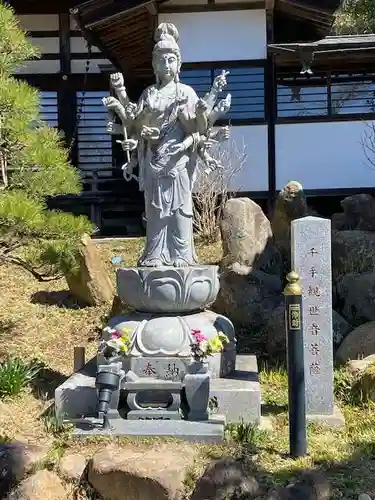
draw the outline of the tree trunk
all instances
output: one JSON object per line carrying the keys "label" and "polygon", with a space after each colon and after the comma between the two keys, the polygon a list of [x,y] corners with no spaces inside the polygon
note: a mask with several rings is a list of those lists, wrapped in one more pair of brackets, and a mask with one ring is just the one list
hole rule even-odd
{"label": "tree trunk", "polygon": [[69,287],[72,294],[81,301],[90,306],[96,306],[109,303],[113,300],[114,294],[114,288],[104,264],[98,251],[90,236],[84,235],[81,240],[81,245],[78,258],[79,270],[75,273],[70,273],[65,276]]}

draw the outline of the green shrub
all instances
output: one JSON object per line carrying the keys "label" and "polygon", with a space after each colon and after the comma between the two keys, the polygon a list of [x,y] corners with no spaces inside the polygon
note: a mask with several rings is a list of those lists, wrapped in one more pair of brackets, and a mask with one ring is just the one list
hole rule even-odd
{"label": "green shrub", "polygon": [[68,151],[61,133],[43,122],[40,112],[40,93],[26,82],[13,77],[16,68],[21,67],[25,60],[39,56],[38,52],[19,25],[18,19],[11,8],[0,3],[0,159],[3,167],[0,171],[0,264],[5,263],[22,267],[39,280],[53,279],[74,271],[77,264],[78,251],[83,233],[92,234],[95,228],[87,218],[48,209],[47,202],[50,197],[69,194],[78,195],[82,188],[79,170],[71,165]]}
{"label": "green shrub", "polygon": [[28,384],[36,378],[42,368],[42,364],[36,361],[33,361],[28,363],[17,357],[10,357],[1,363],[0,364],[0,398],[17,395],[28,386]]}

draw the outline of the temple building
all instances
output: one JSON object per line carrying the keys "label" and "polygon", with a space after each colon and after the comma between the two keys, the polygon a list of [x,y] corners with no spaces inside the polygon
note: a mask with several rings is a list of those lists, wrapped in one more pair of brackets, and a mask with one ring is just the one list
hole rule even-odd
{"label": "temple building", "polygon": [[375,117],[375,35],[337,37],[329,35],[340,0],[92,0],[78,5],[78,0],[45,1],[13,0],[9,2],[15,10],[22,26],[42,52],[40,60],[29,61],[17,74],[41,90],[43,115],[49,124],[64,131],[73,162],[82,171],[85,192],[79,197],[67,197],[50,201],[54,205],[88,215],[99,227],[101,235],[138,235],[142,225],[143,198],[135,181],[126,183],[122,177],[123,152],[115,139],[106,133],[106,112],[101,99],[109,93],[109,73],[117,69],[124,74],[126,86],[131,99],[136,100],[144,88],[153,82],[151,59],[154,29],[161,22],[172,22],[179,31],[183,62],[180,80],[191,85],[201,97],[208,91],[212,80],[223,68],[229,71],[227,91],[233,96],[228,119],[237,148],[246,150],[246,164],[233,180],[233,190],[242,195],[249,196],[268,210],[273,204],[278,191],[290,180],[300,181],[314,206],[323,214],[348,194],[375,191],[375,172],[366,158],[363,141],[371,132]]}

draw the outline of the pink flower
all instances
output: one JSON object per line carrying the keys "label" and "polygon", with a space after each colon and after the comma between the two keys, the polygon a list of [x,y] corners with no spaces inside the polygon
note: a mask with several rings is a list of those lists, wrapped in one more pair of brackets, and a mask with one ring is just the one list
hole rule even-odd
{"label": "pink flower", "polygon": [[117,331],[116,330],[112,333],[111,338],[113,339],[117,339],[121,338],[121,334]]}
{"label": "pink flower", "polygon": [[196,329],[192,329],[191,333],[197,343],[199,344],[207,340],[207,338],[200,330]]}

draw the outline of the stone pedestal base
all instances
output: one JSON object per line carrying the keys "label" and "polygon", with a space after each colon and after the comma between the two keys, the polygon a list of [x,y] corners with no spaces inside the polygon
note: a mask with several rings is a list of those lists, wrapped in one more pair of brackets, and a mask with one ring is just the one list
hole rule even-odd
{"label": "stone pedestal base", "polygon": [[333,413],[330,415],[323,415],[325,414],[317,415],[306,415],[307,422],[311,423],[315,423],[326,427],[333,428],[342,428],[345,424],[345,418],[340,409],[335,405]]}
{"label": "stone pedestal base", "polygon": [[116,419],[111,417],[112,432],[95,425],[89,422],[95,422],[97,402],[97,391],[95,387],[96,363],[95,359],[88,363],[82,371],[74,374],[55,390],[55,399],[56,413],[64,417],[66,421],[74,422],[77,418],[77,433],[83,435],[108,435],[159,436],[173,436],[177,438],[200,441],[221,442],[224,430],[223,419],[217,417],[222,414],[227,422],[238,422],[242,421],[256,424],[260,422],[261,405],[260,390],[256,357],[249,355],[237,355],[236,369],[229,377],[212,379],[210,386],[210,402],[209,406],[212,410],[208,422],[194,422],[183,420],[174,421],[170,420],[145,421],[141,420],[134,421],[121,418],[121,406],[118,413],[112,406],[109,415],[117,415]]}
{"label": "stone pedestal base", "polygon": [[197,422],[182,420],[137,420],[111,419],[111,429],[105,430],[101,429],[90,423],[90,421],[77,423],[75,434],[78,437],[91,437],[96,435],[105,436],[121,436],[144,437],[167,437],[195,442],[220,443],[224,442],[224,430],[225,424],[224,419],[218,420],[214,419],[204,422]]}
{"label": "stone pedestal base", "polygon": [[[225,377],[235,370],[236,344],[234,326],[228,318],[209,310],[199,312],[177,315],[173,314],[165,315],[137,312],[132,312],[123,316],[117,316],[110,319],[108,326],[119,331],[127,330],[132,332],[129,355],[116,359],[122,362],[124,372],[133,371],[138,377],[153,376],[162,380],[182,380],[191,361],[191,345],[193,341],[191,330],[201,330],[209,340],[221,332],[229,338],[229,343],[225,345],[223,352],[209,357],[207,360],[211,378]],[[108,363],[101,353],[98,353],[98,366]],[[109,333],[104,331],[103,340],[108,340]]]}

